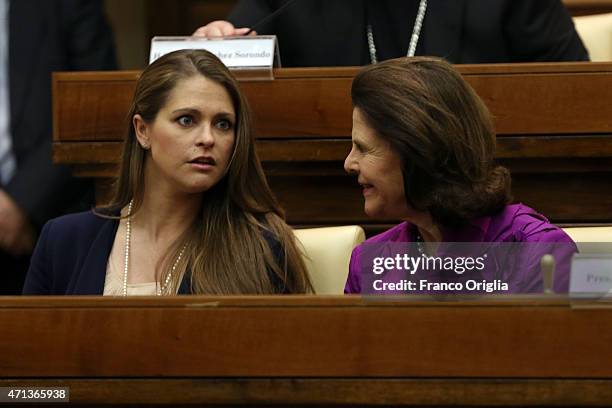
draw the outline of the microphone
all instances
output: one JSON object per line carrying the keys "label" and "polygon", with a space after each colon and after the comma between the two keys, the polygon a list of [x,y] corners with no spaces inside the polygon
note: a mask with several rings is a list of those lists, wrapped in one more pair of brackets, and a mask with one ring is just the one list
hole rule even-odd
{"label": "microphone", "polygon": [[554,281],[555,266],[555,261],[554,257],[550,254],[546,254],[541,257],[540,264],[541,271],[544,285],[544,293],[549,294],[554,293],[553,285]]}
{"label": "microphone", "polygon": [[254,31],[265,24],[273,20],[290,6],[295,3],[296,0],[290,0],[282,6],[277,10],[260,20],[250,28],[248,32],[244,35],[247,35]]}

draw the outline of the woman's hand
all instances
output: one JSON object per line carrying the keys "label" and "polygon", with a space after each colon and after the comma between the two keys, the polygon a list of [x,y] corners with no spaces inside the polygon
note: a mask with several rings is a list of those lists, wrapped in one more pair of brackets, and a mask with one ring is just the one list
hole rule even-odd
{"label": "woman's hand", "polygon": [[[246,27],[240,28],[235,28],[233,24],[227,21],[222,20],[218,20],[209,23],[206,25],[198,28],[192,35],[193,36],[207,37],[208,38],[215,37],[236,36],[240,36],[245,35],[249,32],[250,28]],[[257,35],[256,31],[252,31],[247,35]]]}

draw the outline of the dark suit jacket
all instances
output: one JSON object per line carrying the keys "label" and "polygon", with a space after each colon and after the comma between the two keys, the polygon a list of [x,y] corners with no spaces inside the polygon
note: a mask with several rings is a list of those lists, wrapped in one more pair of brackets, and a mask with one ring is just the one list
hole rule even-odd
{"label": "dark suit jacket", "polygon": [[[475,63],[588,60],[588,54],[575,30],[569,14],[560,0],[429,0],[428,6],[416,55],[442,56],[452,63]],[[257,30],[259,34],[277,34],[282,66],[352,66],[370,64],[366,36],[367,20],[372,24],[379,60],[406,56],[419,1],[415,0],[298,0],[270,23]],[[228,19],[237,26],[251,26],[287,2],[287,0],[240,0]]]}
{"label": "dark suit jacket", "polygon": [[[103,295],[107,264],[119,224],[118,220],[100,217],[90,211],[63,216],[49,221],[43,228],[28,270],[23,291],[24,295]],[[268,234],[263,233],[279,265],[284,265],[284,256],[280,243]],[[190,280],[186,275],[179,288],[178,294],[191,294]],[[278,293],[287,293],[283,282],[271,274],[270,278]]]}
{"label": "dark suit jacket", "polygon": [[51,72],[56,71],[116,69],[112,34],[104,17],[101,0],[19,0],[10,2],[9,17],[9,70],[12,147],[18,163],[15,177],[3,188],[27,214],[34,225],[40,227],[47,220],[65,211],[84,192],[71,180],[69,168],[52,165],[51,143],[52,139],[51,90]]}
{"label": "dark suit jacket", "polygon": [[91,211],[63,216],[46,223],[41,233],[35,250],[32,256],[23,291],[23,295],[101,295],[103,292],[108,260],[119,224],[117,220],[104,218],[94,215]]}

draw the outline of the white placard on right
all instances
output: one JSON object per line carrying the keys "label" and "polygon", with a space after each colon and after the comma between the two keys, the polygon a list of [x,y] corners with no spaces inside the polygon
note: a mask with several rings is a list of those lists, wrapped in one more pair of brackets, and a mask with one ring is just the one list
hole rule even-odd
{"label": "white placard on right", "polygon": [[586,296],[598,296],[605,297],[612,296],[612,254],[582,254],[580,253],[573,256],[570,278],[570,295],[579,297]]}

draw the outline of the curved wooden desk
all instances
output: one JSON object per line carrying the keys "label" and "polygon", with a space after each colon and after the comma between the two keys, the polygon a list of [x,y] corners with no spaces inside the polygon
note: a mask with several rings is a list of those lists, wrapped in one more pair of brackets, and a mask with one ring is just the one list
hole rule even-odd
{"label": "curved wooden desk", "polygon": [[369,300],[359,297],[183,297],[168,298],[34,297],[0,298],[0,370],[2,374],[1,386],[69,386],[72,404],[157,404],[175,406],[194,404],[270,406],[274,404],[324,406],[612,406],[612,308],[591,307],[579,302],[571,305],[566,298],[489,297],[470,300],[438,301],[421,297],[393,301]]}

